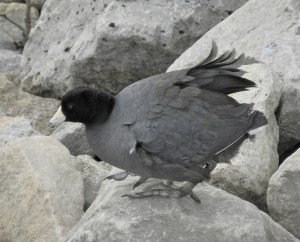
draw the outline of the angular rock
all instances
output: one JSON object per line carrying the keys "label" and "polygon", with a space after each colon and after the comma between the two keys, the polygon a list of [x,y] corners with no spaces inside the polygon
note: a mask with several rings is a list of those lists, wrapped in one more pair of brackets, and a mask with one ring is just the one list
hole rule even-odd
{"label": "angular rock", "polygon": [[[22,87],[32,93],[39,94],[43,93],[53,97],[60,97],[66,90],[79,85],[87,85],[93,87],[100,87],[107,91],[116,93],[130,83],[148,76],[163,72],[175,59],[184,50],[212,27],[226,17],[236,9],[244,4],[248,0],[228,1],[217,0],[209,2],[205,0],[195,1],[167,0],[162,5],[160,1],[127,1],[123,0],[105,1],[82,0],[74,2],[68,1],[53,0],[48,2],[44,7],[37,25],[33,30],[24,50],[23,66],[28,65],[30,68],[23,72]],[[39,63],[48,63],[43,66]]]}
{"label": "angular rock", "polygon": [[72,155],[76,156],[86,154],[93,155],[94,153],[89,146],[86,136],[85,131],[85,127],[83,124],[79,123],[63,122],[57,129],[53,131],[50,136],[56,139],[67,147]]}
{"label": "angular rock", "polygon": [[[127,241],[185,241],[224,242],[257,241],[263,242],[276,241],[280,242],[287,241],[287,242],[298,241],[295,237],[277,224],[267,215],[259,210],[253,205],[239,198],[206,184],[201,184],[196,187],[195,191],[199,196],[202,202],[201,204],[196,203],[189,197],[168,199],[164,198],[151,197],[133,200],[125,197],[121,197],[121,195],[132,192],[132,186],[138,180],[134,177],[130,177],[121,182],[113,181],[104,181],[96,199],[81,219],[64,240],[66,242]],[[141,190],[154,188],[157,183],[153,178],[136,190]]]}
{"label": "angular rock", "polygon": [[257,205],[262,209],[266,210],[266,205],[265,196],[268,186],[269,179],[278,167],[278,160],[277,147],[279,136],[278,126],[274,113],[278,105],[281,93],[281,82],[278,76],[267,67],[261,64],[248,65],[241,68],[248,73],[243,76],[253,81],[257,84],[257,88],[252,88],[248,91],[232,94],[231,96],[241,103],[254,103],[254,109],[262,111],[266,116],[269,123],[265,128],[254,136],[247,140],[242,144],[238,153],[231,161],[231,165],[222,163],[217,165],[216,169],[212,173],[212,178],[210,182],[232,194],[236,195]]}
{"label": "angular rock", "polygon": [[50,130],[48,123],[51,118],[56,111],[59,105],[59,101],[54,99],[38,97],[20,90],[15,84],[11,82],[4,76],[0,74],[0,116],[23,116],[31,120],[35,129],[44,134],[49,134]]}
{"label": "angular rock", "polygon": [[[244,53],[254,61],[266,64],[284,80],[282,105],[282,109],[278,112],[280,129],[285,131],[280,132],[280,140],[285,141],[280,143],[279,151],[285,143],[294,137],[299,137],[300,133],[300,122],[296,123],[294,122],[299,115],[299,106],[296,101],[290,102],[285,100],[295,92],[299,93],[300,67],[300,40],[299,36],[300,30],[300,6],[298,0],[251,0],[246,4],[235,12],[228,18],[213,28],[200,39],[179,58],[175,62],[168,70],[173,70],[192,66],[196,64],[207,55],[210,50],[212,40],[216,41],[218,46],[222,52],[228,49],[235,48],[238,53]],[[290,114],[296,118],[289,119]]]}
{"label": "angular rock", "polygon": [[69,231],[72,226],[79,220],[82,215],[83,201],[83,187],[80,172],[74,168],[74,159],[65,147],[55,140],[51,138],[43,136],[37,136],[28,138],[20,138],[0,148],[0,202],[1,206],[0,227],[0,235],[1,241],[24,241],[41,242],[39,241],[55,242],[60,241]]}
{"label": "angular rock", "polygon": [[270,179],[267,195],[268,206],[271,217],[283,227],[292,233],[300,239],[300,196],[299,192],[300,188],[300,148],[295,153],[285,160],[284,162]]}
{"label": "angular rock", "polygon": [[[22,35],[23,31],[14,24],[13,24],[6,19],[0,16],[0,49],[4,48],[11,49],[15,49],[14,43],[22,41],[23,37]],[[26,3],[0,3],[0,15],[5,15],[11,20],[16,23],[23,28],[25,28]],[[31,16],[32,28],[36,22],[39,17],[39,12],[35,7],[31,7]]]}
{"label": "angular rock", "polygon": [[85,155],[81,155],[76,157],[78,163],[80,168],[84,184],[84,210],[86,210],[90,206],[97,196],[99,190],[102,183],[105,178],[109,173],[111,169],[111,166],[103,162],[96,162],[91,156]]}
{"label": "angular rock", "polygon": [[18,138],[39,135],[40,133],[34,129],[31,125],[31,121],[23,117],[11,117],[3,116],[5,117],[0,117],[0,146],[2,146]]}

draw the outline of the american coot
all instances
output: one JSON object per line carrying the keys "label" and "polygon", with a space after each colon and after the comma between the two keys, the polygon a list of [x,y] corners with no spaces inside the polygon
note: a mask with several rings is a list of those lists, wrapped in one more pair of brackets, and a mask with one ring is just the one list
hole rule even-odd
{"label": "american coot", "polygon": [[[149,178],[159,178],[171,181],[187,181],[184,185],[177,189],[169,182],[167,189],[157,189],[126,195],[130,197],[160,196],[173,197],[180,197],[190,194],[193,199],[200,202],[192,191],[196,184],[210,178],[210,173],[219,162],[229,162],[236,153],[240,144],[256,130],[267,124],[267,120],[261,112],[252,109],[253,104],[240,104],[227,94],[243,91],[250,87],[255,87],[255,83],[242,77],[245,72],[233,66],[240,58],[234,59],[234,52],[227,52],[216,59],[217,48],[214,43],[211,52],[205,60],[193,68],[155,75],[131,84],[115,96],[100,90],[93,89],[86,87],[78,87],[68,92],[62,97],[61,106],[50,121],[51,126],[59,125],[62,121],[80,122],[86,125],[86,133],[88,141],[95,154],[112,165],[133,173],[142,177],[135,186],[139,185]],[[127,172],[109,177],[118,180],[127,177]]]}

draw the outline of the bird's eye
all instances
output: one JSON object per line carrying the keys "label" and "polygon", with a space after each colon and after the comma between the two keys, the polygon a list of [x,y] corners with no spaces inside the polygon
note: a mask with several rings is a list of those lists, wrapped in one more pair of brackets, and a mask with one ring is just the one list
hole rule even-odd
{"label": "bird's eye", "polygon": [[69,103],[68,108],[70,111],[73,107],[73,105],[71,104],[70,105]]}

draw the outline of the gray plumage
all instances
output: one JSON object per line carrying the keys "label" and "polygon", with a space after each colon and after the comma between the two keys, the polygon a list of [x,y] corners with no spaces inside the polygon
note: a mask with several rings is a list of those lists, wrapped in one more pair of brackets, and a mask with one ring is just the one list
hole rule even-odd
{"label": "gray plumage", "polygon": [[102,91],[85,87],[78,87],[66,93],[62,98],[61,106],[50,121],[51,126],[56,125],[64,121],[81,122],[86,125],[87,138],[96,155],[109,163],[126,171],[119,174],[110,175],[107,179],[122,180],[126,178],[129,172],[141,176],[134,188],[145,182],[149,178],[159,178],[171,181],[187,181],[182,187],[176,188],[172,182],[167,182],[166,189],[157,189],[125,195],[131,198],[138,198],[150,196],[177,197],[189,195],[199,204],[200,200],[192,190],[198,183],[210,178],[210,174],[218,162],[229,162],[236,153],[241,143],[261,127],[267,124],[267,120],[261,112],[253,110],[253,104],[240,104],[226,94],[247,90],[247,88],[256,86],[253,82],[241,76],[245,73],[234,66],[239,59],[234,59],[234,52],[227,52],[216,58],[216,47],[214,43],[211,53],[203,62],[192,68],[156,75],[137,82],[127,87],[115,96]]}
{"label": "gray plumage", "polygon": [[261,112],[252,110],[252,104],[240,104],[226,94],[245,90],[256,85],[253,82],[241,77],[245,73],[234,67],[236,60],[233,52],[227,52],[215,60],[216,50],[214,45],[208,58],[194,68],[165,73],[147,78],[132,84],[115,96],[113,109],[105,122],[86,124],[86,132],[88,140],[95,153],[108,163],[145,178],[153,177],[177,181],[188,181],[196,183],[210,178],[210,172],[215,166],[217,162],[228,162],[236,152],[238,147],[247,137],[247,132],[267,124],[267,120]]}

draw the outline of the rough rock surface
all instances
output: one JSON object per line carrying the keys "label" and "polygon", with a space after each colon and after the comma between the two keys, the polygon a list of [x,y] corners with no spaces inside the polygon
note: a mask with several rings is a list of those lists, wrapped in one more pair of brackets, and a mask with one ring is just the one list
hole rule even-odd
{"label": "rough rock surface", "polygon": [[286,229],[292,233],[297,237],[300,238],[300,175],[300,148],[296,152],[287,159],[283,163],[272,177],[270,180],[267,196],[268,206],[271,217],[282,226]]}
{"label": "rough rock surface", "polygon": [[[14,42],[19,42],[21,41],[23,37],[22,35],[23,31],[15,25],[10,22],[6,19],[0,16],[0,49],[4,48],[7,49],[15,49]],[[1,3],[0,1],[0,15],[5,15],[10,19],[16,23],[24,28],[25,28],[25,20],[26,4],[22,3]],[[32,26],[34,26],[39,16],[39,12],[38,11],[35,7],[31,7],[31,16]]]}
{"label": "rough rock surface", "polygon": [[0,146],[2,146],[18,138],[39,135],[39,132],[32,128],[31,121],[23,117],[11,117],[3,116],[5,117],[0,117]]}
{"label": "rough rock surface", "polygon": [[67,234],[72,226],[79,220],[82,215],[83,199],[83,187],[80,172],[74,168],[74,159],[65,147],[55,140],[51,138],[43,136],[37,136],[28,138],[20,138],[0,148],[0,202],[1,206],[0,227],[0,235],[1,241],[24,241],[41,242],[39,241],[55,242],[60,241],[63,236]]}
{"label": "rough rock surface", "polygon": [[255,64],[248,66],[241,67],[248,73],[243,76],[257,83],[257,88],[252,88],[248,91],[237,93],[230,95],[241,103],[255,103],[254,109],[262,111],[266,116],[269,123],[264,129],[245,141],[241,146],[239,152],[231,161],[232,164],[219,164],[213,172],[211,182],[221,188],[231,193],[249,201],[250,201],[266,211],[266,203],[265,196],[268,186],[269,179],[278,167],[278,160],[277,147],[279,136],[278,127],[274,113],[278,105],[281,93],[281,80],[269,68],[261,64]]}
{"label": "rough rock surface", "polygon": [[76,157],[78,163],[80,168],[84,184],[84,210],[85,210],[90,206],[97,196],[98,194],[99,189],[102,183],[102,182],[109,173],[111,169],[111,166],[103,162],[96,162],[91,156],[85,155],[81,155]]}
{"label": "rough rock surface", "polygon": [[94,153],[89,146],[86,136],[85,131],[85,127],[83,124],[79,123],[63,122],[57,129],[53,131],[50,136],[56,139],[63,144],[68,148],[71,154],[76,156],[86,154],[93,155]]}
{"label": "rough rock surface", "polygon": [[[162,4],[160,0],[150,1],[128,1],[122,0],[106,1],[82,0],[74,2],[68,1],[52,0],[45,4],[37,25],[33,30],[24,50],[23,66],[30,66],[23,73],[22,87],[34,94],[46,96],[59,97],[68,89],[82,84],[100,88],[116,93],[129,84],[144,77],[163,72],[184,50],[212,27],[245,3],[247,0],[234,0],[226,1],[218,0],[208,1],[204,0],[196,1],[167,0]],[[39,63],[48,63],[43,66]]]}
{"label": "rough rock surface", "polygon": [[0,75],[0,116],[25,116],[33,122],[33,127],[40,132],[44,134],[48,134],[50,130],[48,126],[49,121],[53,115],[56,111],[59,105],[59,101],[53,99],[47,98],[43,98],[32,95],[21,90],[13,83],[8,80],[4,75]]}
{"label": "rough rock surface", "polygon": [[[285,84],[282,102],[282,107],[278,112],[280,129],[286,131],[280,132],[280,140],[286,143],[280,142],[280,146],[287,144],[295,136],[300,137],[300,122],[295,122],[299,116],[299,104],[295,101],[287,103],[285,99],[297,92],[297,96],[299,101],[300,59],[300,40],[299,36],[300,30],[300,5],[298,0],[252,0],[236,11],[228,18],[223,21],[212,29],[200,39],[179,58],[175,62],[168,70],[173,70],[185,67],[189,67],[196,64],[207,55],[210,50],[212,40],[215,40],[222,51],[234,48],[240,53],[244,53],[255,61],[263,63],[267,65],[283,79]],[[285,132],[291,128],[295,131],[292,132]],[[286,113],[290,116],[285,117]],[[288,118],[293,115],[292,119]],[[285,135],[292,135],[292,137]]]}
{"label": "rough rock surface", "polygon": [[[131,192],[133,184],[137,181],[137,177],[130,177],[121,182],[113,181],[104,181],[96,199],[78,223],[71,231],[64,241],[69,242],[124,241],[184,241],[223,242],[258,241],[265,242],[276,241],[281,242],[286,241],[290,242],[298,240],[277,224],[267,215],[259,210],[253,205],[212,186],[205,184],[198,185],[195,191],[199,196],[202,202],[201,204],[196,203],[189,197],[176,199],[156,198],[151,197],[133,200],[125,197],[120,196]],[[153,179],[142,185],[138,190],[153,188],[158,183]]]}
{"label": "rough rock surface", "polygon": [[[18,52],[17,51],[5,50],[0,49],[0,69],[0,73],[3,73],[8,74],[12,72],[20,72],[21,54]],[[0,44],[0,48],[1,48],[1,42]]]}

